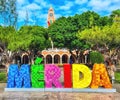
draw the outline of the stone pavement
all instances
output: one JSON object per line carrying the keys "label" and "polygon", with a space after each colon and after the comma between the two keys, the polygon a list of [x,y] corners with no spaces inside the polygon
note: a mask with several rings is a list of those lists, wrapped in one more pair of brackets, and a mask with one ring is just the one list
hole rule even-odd
{"label": "stone pavement", "polygon": [[71,93],[67,92],[4,92],[4,87],[7,85],[4,83],[2,84],[0,84],[0,100],[120,100],[120,84],[114,84],[113,87],[117,89],[117,92],[115,93],[80,93],[76,92],[78,93],[72,92],[74,93],[69,92]]}
{"label": "stone pavement", "polygon": [[0,94],[0,100],[120,100],[120,94],[118,93],[74,93],[58,92],[16,92],[18,93],[14,92],[2,92],[4,93]]}

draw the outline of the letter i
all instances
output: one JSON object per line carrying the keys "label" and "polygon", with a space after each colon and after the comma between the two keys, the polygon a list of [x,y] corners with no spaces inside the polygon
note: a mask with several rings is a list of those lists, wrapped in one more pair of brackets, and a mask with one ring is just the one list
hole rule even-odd
{"label": "letter i", "polygon": [[71,65],[69,64],[65,64],[63,65],[64,67],[64,87],[67,88],[71,88],[72,86],[72,80],[71,75],[72,77],[71,72]]}

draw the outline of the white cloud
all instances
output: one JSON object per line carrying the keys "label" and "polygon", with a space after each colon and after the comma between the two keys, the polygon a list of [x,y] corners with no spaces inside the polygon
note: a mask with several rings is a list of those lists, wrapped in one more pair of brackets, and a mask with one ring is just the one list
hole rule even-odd
{"label": "white cloud", "polygon": [[42,8],[40,6],[34,3],[30,4],[25,7],[27,10],[40,10]]}
{"label": "white cloud", "polygon": [[110,0],[111,2],[118,3],[120,4],[120,0]]}
{"label": "white cloud", "polygon": [[48,3],[44,0],[34,0],[35,3],[39,4],[43,7],[49,6],[48,5]]}
{"label": "white cloud", "polygon": [[86,8],[80,8],[77,13],[80,14],[83,12],[85,12],[89,10]]}
{"label": "white cloud", "polygon": [[29,19],[29,22],[32,22],[34,25],[35,21],[36,20],[31,19]]}
{"label": "white cloud", "polygon": [[92,10],[100,12],[98,11],[106,11],[111,12],[113,10],[120,8],[120,1],[118,0],[91,0],[88,4],[89,7],[92,7]]}
{"label": "white cloud", "polygon": [[49,14],[41,14],[36,17],[39,17],[41,19],[47,19],[47,15]]}
{"label": "white cloud", "polygon": [[110,12],[117,9],[120,9],[120,4],[116,5],[114,5],[109,7],[108,11],[110,11]]}
{"label": "white cloud", "polygon": [[19,14],[18,18],[20,22],[22,20],[25,19],[26,15],[26,11],[20,10],[22,11],[18,11],[18,16]]}
{"label": "white cloud", "polygon": [[25,5],[29,4],[28,0],[17,0],[17,6],[20,7],[24,5]]}
{"label": "white cloud", "polygon": [[[36,16],[36,20],[37,19],[39,24],[44,24],[45,27],[47,19],[47,13],[49,12],[47,12],[50,6],[52,6],[54,8],[55,12],[55,17],[56,19],[62,16],[70,16],[76,13],[80,13],[79,14],[83,12],[88,10],[92,10],[98,13],[103,13],[105,12],[110,13],[110,12],[119,8],[120,10],[120,0],[72,0],[70,1],[64,0],[64,4],[63,2],[62,6],[51,4],[49,4],[48,0],[33,0],[32,4],[31,2],[30,4],[29,0],[17,0],[17,8],[19,16],[18,17],[18,22],[22,22],[24,23],[25,18],[26,20],[26,10],[28,11],[28,15],[30,23],[33,24],[34,24],[35,20],[34,20]],[[76,10],[75,12],[72,8],[71,10],[72,7],[75,8],[75,7],[79,9],[75,9]]]}
{"label": "white cloud", "polygon": [[92,0],[89,2],[89,6],[91,6],[93,10],[98,10],[96,11],[104,10],[108,9],[108,8],[111,3],[110,1],[106,0]]}
{"label": "white cloud", "polygon": [[[37,23],[40,25],[42,25],[46,26],[47,24],[47,13],[48,13],[46,9],[50,9],[49,8],[51,4],[50,4],[44,0],[34,0],[34,2],[30,3],[29,0],[17,0],[17,5],[18,19],[18,23],[20,27],[21,25],[25,24],[26,16],[26,10],[28,14],[28,20],[30,25],[34,25],[36,22],[37,19]],[[58,18],[62,15],[59,14],[55,14],[55,17]],[[54,4],[53,6],[55,6]],[[69,4],[70,6],[70,3]]]}
{"label": "white cloud", "polygon": [[77,4],[81,4],[80,5],[88,2],[88,0],[75,0],[76,5]]}
{"label": "white cloud", "polygon": [[55,19],[57,19],[63,15],[60,14],[55,14]]}
{"label": "white cloud", "polygon": [[26,4],[24,3],[28,0],[17,0],[17,3],[20,4]]}
{"label": "white cloud", "polygon": [[58,9],[64,10],[68,10],[74,5],[73,2],[67,2],[64,6],[60,6],[60,8]]}
{"label": "white cloud", "polygon": [[[17,7],[18,5],[18,20],[19,22],[23,22],[23,24],[26,19],[27,14],[25,13],[28,13],[28,19],[29,23],[34,23],[34,12],[38,13],[39,11],[40,13],[41,8],[42,7],[35,3],[28,3],[21,1],[22,3],[22,5],[18,4]],[[19,2],[20,2],[20,1],[19,0]],[[39,14],[39,16],[40,16],[40,15]],[[36,17],[37,17],[37,16],[36,15]]]}

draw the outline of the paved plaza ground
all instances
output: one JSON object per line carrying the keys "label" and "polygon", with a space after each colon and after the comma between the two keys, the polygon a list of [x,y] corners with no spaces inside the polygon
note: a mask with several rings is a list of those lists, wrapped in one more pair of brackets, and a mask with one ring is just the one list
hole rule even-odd
{"label": "paved plaza ground", "polygon": [[73,93],[69,92],[5,92],[4,89],[6,87],[6,83],[1,83],[0,86],[0,100],[120,100],[120,84],[113,84],[113,88],[116,88],[117,92],[115,93],[82,93],[76,92],[78,93],[74,92]]}

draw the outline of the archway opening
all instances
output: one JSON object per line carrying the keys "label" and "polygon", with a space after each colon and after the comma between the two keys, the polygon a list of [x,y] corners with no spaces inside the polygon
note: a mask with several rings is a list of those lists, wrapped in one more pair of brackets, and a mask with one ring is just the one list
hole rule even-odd
{"label": "archway opening", "polygon": [[48,64],[52,63],[52,56],[51,55],[47,55],[46,58],[46,64]]}
{"label": "archway opening", "polygon": [[55,55],[54,58],[54,63],[58,63],[56,64],[60,63],[60,56],[59,55]]}
{"label": "archway opening", "polygon": [[64,54],[62,57],[62,63],[68,63],[68,55]]}
{"label": "archway opening", "polygon": [[17,64],[21,64],[21,56],[19,55],[15,55],[15,63]]}
{"label": "archway opening", "polygon": [[24,55],[22,61],[23,64],[28,64],[29,63],[29,59],[28,55]]}

